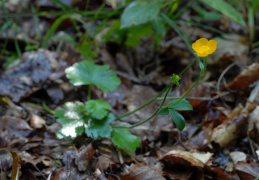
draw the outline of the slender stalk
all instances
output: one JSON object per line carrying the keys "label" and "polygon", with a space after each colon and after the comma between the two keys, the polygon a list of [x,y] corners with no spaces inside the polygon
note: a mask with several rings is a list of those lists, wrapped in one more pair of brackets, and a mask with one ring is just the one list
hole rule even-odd
{"label": "slender stalk", "polygon": [[[163,100],[159,108],[148,118],[134,125],[126,127],[124,126],[113,126],[113,128],[125,128],[129,129],[134,128],[145,123],[150,120],[157,115],[157,114],[163,105],[169,92],[171,88],[171,87],[175,84],[171,82],[169,85],[169,87],[168,87]],[[160,92],[159,94],[161,94]]]}
{"label": "slender stalk", "polygon": [[[120,118],[126,117],[136,112],[150,104],[156,100],[157,100],[157,98],[161,96],[165,91],[171,87],[172,87],[171,83],[163,89],[159,94],[149,101],[143,105],[136,109],[130,112],[116,118],[115,120],[122,119]],[[198,58],[196,57],[193,61],[188,64],[179,74],[180,77],[190,66],[191,66],[196,62]],[[164,98],[163,96],[162,98]]]}
{"label": "slender stalk", "polygon": [[170,84],[170,85],[166,92],[166,93],[162,102],[157,110],[148,118],[147,119],[136,124],[128,127],[129,129],[134,128],[147,122],[157,115],[157,114],[162,107],[166,99],[166,98],[170,91],[172,86],[175,84],[171,83]]}
{"label": "slender stalk", "polygon": [[201,78],[202,78],[203,74],[200,74],[199,78],[197,80],[191,87],[192,88],[189,88],[183,96],[174,103],[166,106],[161,107],[163,108],[168,108],[175,105],[184,99],[193,88],[197,85]]}
{"label": "slender stalk", "polygon": [[191,88],[188,89],[183,96],[174,103],[166,106],[161,107],[164,108],[168,108],[175,105],[184,99],[189,93],[199,82],[203,76],[206,69],[207,63],[207,57],[205,57],[204,60],[204,69],[201,69],[201,72],[199,77],[196,81],[191,87]]}
{"label": "slender stalk", "polygon": [[162,95],[168,88],[169,90],[169,88],[171,84],[170,84],[164,88],[159,94],[149,101],[138,108],[130,112],[116,118],[116,120],[120,119],[124,117],[126,117],[138,111],[148,105],[155,101],[158,97]]}
{"label": "slender stalk", "polygon": [[[150,120],[157,115],[157,114],[162,108],[165,101],[171,89],[171,87],[175,84],[172,82],[167,86],[154,98],[145,104],[135,110],[131,112],[116,118],[116,120],[129,115],[141,109],[154,101],[166,90],[167,90],[165,94],[162,98],[163,98],[163,100],[158,109],[148,118],[134,125],[126,127],[124,126],[113,126],[113,128],[125,128],[130,129],[136,127],[145,123]],[[195,58],[192,62],[187,65],[179,74],[180,75],[181,75],[191,66],[196,62],[198,58]]]}

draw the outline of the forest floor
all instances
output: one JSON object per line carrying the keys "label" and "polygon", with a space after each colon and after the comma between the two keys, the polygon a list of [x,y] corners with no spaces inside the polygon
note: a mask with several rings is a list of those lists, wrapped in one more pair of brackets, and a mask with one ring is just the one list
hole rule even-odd
{"label": "forest floor", "polygon": [[[141,146],[134,152],[122,150],[113,144],[110,138],[103,138],[93,139],[84,134],[73,139],[69,137],[58,140],[55,133],[62,127],[43,104],[52,110],[63,108],[65,102],[86,101],[89,95],[87,86],[73,86],[67,78],[64,70],[75,63],[84,60],[85,55],[81,52],[96,54],[94,63],[109,65],[110,69],[116,73],[122,82],[114,92],[103,92],[93,86],[91,95],[93,99],[105,99],[111,106],[111,111],[116,117],[132,111],[155,97],[164,87],[170,83],[172,74],[177,74],[183,69],[195,58],[183,41],[174,30],[169,29],[159,46],[155,48],[152,42],[152,36],[147,36],[139,40],[135,47],[126,46],[112,42],[105,42],[95,47],[95,40],[106,31],[101,31],[93,38],[95,32],[89,32],[84,45],[85,50],[78,50],[71,42],[80,42],[81,38],[88,29],[79,25],[75,26],[73,21],[68,18],[62,22],[47,43],[46,49],[40,46],[56,19],[57,15],[37,15],[35,8],[40,12],[59,10],[61,8],[51,1],[42,1],[36,2],[32,5],[26,1],[17,1],[17,5],[7,1],[5,7],[9,12],[9,16],[2,16],[0,40],[0,46],[2,50],[0,61],[0,96],[0,180],[9,179],[15,176],[22,180],[51,179],[64,179],[79,180],[83,179],[118,180],[173,180],[177,179],[182,180],[217,179],[254,180],[259,178],[259,47],[251,49],[248,44],[248,33],[246,29],[232,20],[224,18],[217,21],[207,22],[207,26],[220,29],[220,33],[178,22],[178,24],[183,33],[189,36],[191,43],[202,37],[216,40],[218,44],[216,52],[209,56],[207,69],[203,78],[185,98],[193,107],[193,111],[180,111],[186,121],[185,129],[180,132],[170,116],[157,115],[150,121],[130,130],[132,134],[137,135],[141,141]],[[187,91],[198,77],[200,72],[199,65],[195,64],[181,76],[180,87],[174,86],[168,97],[178,97]],[[118,120],[114,123],[129,125],[135,124],[150,117],[162,101],[158,100],[129,116]],[[94,30],[100,28],[100,20],[91,21],[78,15]],[[93,1],[89,6],[93,10],[98,8],[101,4]],[[185,13],[192,18],[196,16],[188,8]],[[112,10],[111,6],[107,3],[104,10]],[[30,16],[25,13],[28,9],[34,11]],[[64,38],[65,34],[73,37],[74,41],[68,38]],[[17,59],[9,67],[10,61]],[[72,7],[80,7],[77,3]],[[9,27],[4,30],[4,25]]]}

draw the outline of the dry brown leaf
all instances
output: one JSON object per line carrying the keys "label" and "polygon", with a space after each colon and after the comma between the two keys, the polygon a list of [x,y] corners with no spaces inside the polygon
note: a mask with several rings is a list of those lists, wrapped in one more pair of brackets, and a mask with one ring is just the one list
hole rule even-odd
{"label": "dry brown leaf", "polygon": [[32,129],[25,120],[21,119],[22,118],[11,117],[3,116],[5,117],[0,117],[0,125],[1,123],[0,129],[6,129],[11,131],[16,130],[30,130]]}
{"label": "dry brown leaf", "polygon": [[100,156],[99,155],[98,160],[95,166],[95,169],[99,168],[100,169],[104,171],[108,171],[106,170],[110,167],[112,167],[113,170],[116,170],[117,168],[116,164],[110,159],[104,156]]}
{"label": "dry brown leaf", "polygon": [[248,136],[256,142],[259,143],[259,117],[258,119],[259,115],[259,105],[249,114],[248,125]]}
{"label": "dry brown leaf", "polygon": [[252,90],[248,99],[249,101],[254,102],[258,104],[259,104],[259,81],[257,81],[255,86],[253,90]]}
{"label": "dry brown leaf", "polygon": [[242,71],[232,82],[228,84],[227,88],[238,90],[242,90],[249,86],[251,84],[258,80],[259,80],[259,63],[253,63],[247,68]]}
{"label": "dry brown leaf", "polygon": [[38,116],[39,115],[34,115],[34,114],[31,116],[30,123],[31,121],[31,125],[33,129],[38,129],[44,127],[46,124],[45,120]]}
{"label": "dry brown leaf", "polygon": [[119,178],[122,180],[165,180],[165,179],[162,175],[162,171],[153,166],[143,166],[135,170],[134,171],[124,175]]}
{"label": "dry brown leaf", "polygon": [[1,148],[0,150],[6,150],[10,151],[10,152],[12,155],[13,162],[12,163],[12,169],[11,180],[14,180],[19,179],[19,165],[20,159],[17,153],[12,151],[11,149],[7,148]]}
{"label": "dry brown leaf", "polygon": [[214,129],[213,130],[212,135],[211,142],[214,142],[220,145],[220,147],[224,147],[228,145],[231,142],[238,137],[238,134],[245,128],[243,128],[247,123],[247,114],[248,114],[247,110],[240,105],[239,105],[231,112],[228,118],[224,122]]}
{"label": "dry brown leaf", "polygon": [[77,166],[79,171],[85,171],[87,168],[92,158],[95,153],[95,150],[93,148],[91,142],[90,144],[80,151],[78,155],[77,155],[75,159],[75,163]]}
{"label": "dry brown leaf", "polygon": [[229,155],[232,160],[234,163],[235,164],[237,164],[237,162],[246,160],[247,156],[244,152],[236,151],[232,152],[229,154]]}
{"label": "dry brown leaf", "polygon": [[205,165],[210,159],[212,155],[212,153],[204,153],[196,151],[189,151],[191,152],[185,151],[178,151],[174,150],[169,152],[160,159],[160,160],[165,162],[166,166],[165,170],[169,175],[170,178],[175,179],[185,180],[190,179],[203,179],[203,173],[202,171]]}
{"label": "dry brown leaf", "polygon": [[168,163],[184,165],[185,166],[190,166],[199,168],[203,168],[205,164],[209,161],[213,154],[208,152],[206,153],[204,153],[196,151],[179,151],[173,150],[164,155],[160,160],[165,161],[169,162]]}
{"label": "dry brown leaf", "polygon": [[37,51],[24,53],[21,57],[21,61],[16,65],[8,69],[1,75],[0,80],[0,94],[3,96],[9,96],[14,102],[18,102],[23,98],[27,97],[41,88],[43,83],[46,82],[49,76],[53,70],[49,58],[50,56],[54,56],[54,53],[42,49]]}
{"label": "dry brown leaf", "polygon": [[259,178],[259,163],[254,162],[248,163],[242,162],[240,162],[236,164],[236,168],[235,169],[240,177],[242,178],[240,179],[251,180],[255,180],[258,176]]}
{"label": "dry brown leaf", "polygon": [[206,179],[213,179],[224,180],[228,180],[239,179],[237,175],[235,174],[230,174],[232,175],[227,174],[225,170],[220,168],[214,168],[209,166],[205,166],[204,172],[206,176],[207,177],[211,177]]}

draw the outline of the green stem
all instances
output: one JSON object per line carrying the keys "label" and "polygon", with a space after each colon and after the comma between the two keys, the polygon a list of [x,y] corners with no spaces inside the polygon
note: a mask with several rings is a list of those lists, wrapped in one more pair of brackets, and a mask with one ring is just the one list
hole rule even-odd
{"label": "green stem", "polygon": [[88,98],[86,99],[90,100],[91,98],[91,90],[92,84],[89,84],[88,87]]}
{"label": "green stem", "polygon": [[[176,99],[182,98],[180,97],[166,97],[167,100]],[[161,98],[157,98],[155,99],[160,101],[164,99],[164,97],[159,97]]]}
{"label": "green stem", "polygon": [[184,99],[189,93],[199,82],[203,76],[206,69],[207,63],[207,57],[205,57],[204,60],[204,69],[201,69],[201,72],[199,77],[195,83],[190,87],[192,88],[189,88],[183,96],[174,103],[166,106],[161,107],[164,108],[168,108],[175,105]]}
{"label": "green stem", "polygon": [[159,94],[149,101],[143,105],[136,109],[128,113],[118,117],[114,120],[116,120],[126,117],[138,111],[148,105],[155,101],[158,97],[162,95],[168,88],[169,90],[169,88],[171,84],[170,84],[164,88]]}
{"label": "green stem", "polygon": [[132,129],[130,128],[134,128],[143,124],[147,122],[157,115],[157,114],[162,107],[165,101],[167,96],[171,90],[171,88],[173,85],[173,83],[170,83],[171,87],[168,88],[166,92],[163,100],[158,109],[148,118],[147,119],[136,124],[128,127],[126,128]]}
{"label": "green stem", "polygon": [[[116,120],[117,120],[130,115],[139,110],[143,108],[156,100],[157,100],[158,97],[164,93],[164,91],[166,91],[165,95],[161,98],[163,98],[163,100],[158,109],[148,118],[134,125],[126,127],[124,126],[113,126],[113,128],[128,128],[128,129],[136,127],[145,123],[150,120],[154,117],[156,116],[159,111],[163,106],[164,103],[171,88],[174,84],[172,81],[168,86],[167,86],[156,96],[151,100],[145,104],[141,106],[135,110],[126,114],[116,118]],[[186,70],[196,62],[198,58],[195,58],[192,62],[187,65],[179,74],[179,76],[183,74]]]}

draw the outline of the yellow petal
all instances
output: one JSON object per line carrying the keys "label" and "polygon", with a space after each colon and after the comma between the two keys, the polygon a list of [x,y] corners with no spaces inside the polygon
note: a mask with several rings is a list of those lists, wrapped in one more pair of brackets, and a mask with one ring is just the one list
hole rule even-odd
{"label": "yellow petal", "polygon": [[196,42],[192,44],[192,47],[195,52],[198,52],[200,48],[201,47],[199,43],[197,43],[197,40]]}
{"label": "yellow petal", "polygon": [[207,52],[210,54],[214,52],[216,50],[217,46],[217,41],[213,40],[210,40],[207,45],[208,45],[208,46],[210,50]]}
{"label": "yellow petal", "polygon": [[203,54],[204,54],[202,49],[201,48],[202,46],[206,46],[208,42],[209,41],[205,38],[201,38],[194,43],[192,45],[193,50],[195,51],[198,56],[204,57]]}
{"label": "yellow petal", "polygon": [[205,57],[209,55],[206,53],[202,53],[196,52],[197,56],[201,57]]}
{"label": "yellow petal", "polygon": [[198,43],[200,46],[206,46],[208,42],[209,41],[205,38],[201,38],[194,43]]}

